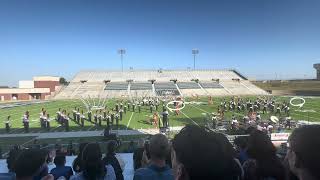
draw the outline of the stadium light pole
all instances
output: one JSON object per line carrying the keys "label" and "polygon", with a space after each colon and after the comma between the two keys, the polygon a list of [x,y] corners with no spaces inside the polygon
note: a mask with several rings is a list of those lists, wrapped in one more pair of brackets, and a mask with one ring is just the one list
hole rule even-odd
{"label": "stadium light pole", "polygon": [[199,54],[199,50],[197,49],[192,49],[192,53],[194,58],[194,71],[195,69],[195,65],[196,55]]}
{"label": "stadium light pole", "polygon": [[118,54],[120,54],[121,59],[122,73],[123,71],[123,56],[126,52],[126,50],[124,49],[119,49],[118,52]]}

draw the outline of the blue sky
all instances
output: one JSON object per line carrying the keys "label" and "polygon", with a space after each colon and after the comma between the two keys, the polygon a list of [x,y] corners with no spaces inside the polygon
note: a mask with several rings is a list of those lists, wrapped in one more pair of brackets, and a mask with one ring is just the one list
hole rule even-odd
{"label": "blue sky", "polygon": [[18,80],[27,80],[36,75],[54,75],[63,76],[69,79],[73,77],[78,71],[86,69],[121,69],[121,64],[117,49],[125,48],[127,52],[124,58],[124,68],[145,69],[185,69],[193,66],[192,48],[198,48],[200,52],[197,58],[197,68],[210,68],[214,69],[235,68],[247,76],[262,79],[287,78],[315,78],[315,72],[311,65],[320,61],[320,0],[225,0],[221,1],[207,0],[65,0],[0,0],[0,60],[1,64],[0,79],[0,85],[16,85]]}

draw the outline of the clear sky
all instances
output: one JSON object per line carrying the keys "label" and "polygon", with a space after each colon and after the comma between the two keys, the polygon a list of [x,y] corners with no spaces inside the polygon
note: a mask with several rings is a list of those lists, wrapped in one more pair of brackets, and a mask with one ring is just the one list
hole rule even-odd
{"label": "clear sky", "polygon": [[198,48],[200,52],[197,58],[197,68],[210,68],[214,69],[235,68],[247,76],[260,79],[289,78],[315,78],[315,72],[311,65],[320,61],[320,0],[223,0],[219,1],[209,0],[50,0],[0,0],[0,85],[16,85],[18,80],[27,80],[36,75],[54,75],[63,76],[70,80],[78,71],[86,69],[121,69],[121,64],[117,49],[124,47],[127,51],[124,58],[124,68],[145,69],[185,69],[193,66],[192,48]]}

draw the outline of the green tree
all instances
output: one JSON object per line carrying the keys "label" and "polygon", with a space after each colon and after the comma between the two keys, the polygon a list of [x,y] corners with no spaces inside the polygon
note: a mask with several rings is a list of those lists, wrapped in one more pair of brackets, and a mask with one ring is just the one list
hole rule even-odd
{"label": "green tree", "polygon": [[59,83],[63,85],[68,85],[69,83],[69,81],[68,83],[64,77],[60,77]]}

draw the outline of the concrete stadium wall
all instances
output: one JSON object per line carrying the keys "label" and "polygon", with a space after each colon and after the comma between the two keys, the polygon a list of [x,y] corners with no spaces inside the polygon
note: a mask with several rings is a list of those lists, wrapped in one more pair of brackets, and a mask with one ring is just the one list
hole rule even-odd
{"label": "concrete stadium wall", "polygon": [[272,95],[281,95],[298,96],[320,96],[320,91],[316,91],[300,90],[273,90],[271,91]]}

